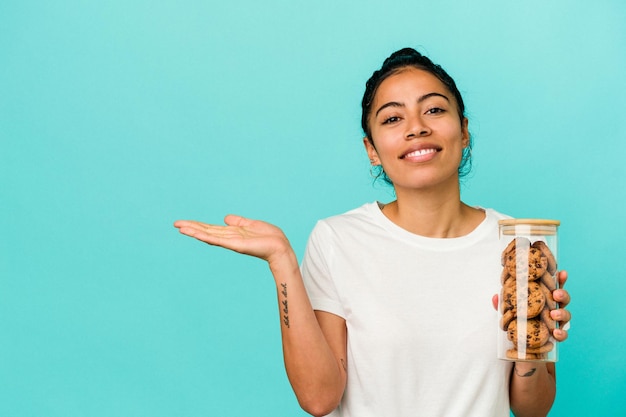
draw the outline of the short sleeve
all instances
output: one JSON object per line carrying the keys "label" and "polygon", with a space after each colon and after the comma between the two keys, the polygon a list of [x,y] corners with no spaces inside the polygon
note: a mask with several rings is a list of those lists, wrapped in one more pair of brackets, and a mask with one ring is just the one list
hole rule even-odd
{"label": "short sleeve", "polygon": [[318,221],[309,238],[306,249],[301,268],[304,284],[314,310],[325,311],[346,319],[346,316],[332,271],[334,247],[336,243],[331,230],[323,221]]}

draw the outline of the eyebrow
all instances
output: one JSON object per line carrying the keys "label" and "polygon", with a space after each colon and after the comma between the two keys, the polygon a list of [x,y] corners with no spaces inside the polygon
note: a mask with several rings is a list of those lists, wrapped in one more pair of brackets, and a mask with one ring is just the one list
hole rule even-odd
{"label": "eyebrow", "polygon": [[[445,95],[440,93],[435,92],[431,92],[421,96],[418,98],[417,103],[421,103],[427,99],[436,96],[441,97],[445,99],[450,103],[450,99]],[[376,116],[384,109],[388,107],[404,107],[406,106],[402,103],[398,102],[388,102],[383,105],[376,111],[375,116]]]}

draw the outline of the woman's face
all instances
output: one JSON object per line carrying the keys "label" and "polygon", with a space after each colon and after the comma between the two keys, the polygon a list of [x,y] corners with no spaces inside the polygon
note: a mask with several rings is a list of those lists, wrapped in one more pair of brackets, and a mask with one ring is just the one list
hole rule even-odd
{"label": "woman's face", "polygon": [[378,88],[373,101],[369,118],[371,138],[365,138],[364,143],[370,159],[373,165],[381,165],[398,193],[405,188],[426,188],[453,182],[458,184],[458,170],[462,157],[463,148],[469,144],[469,135],[467,127],[467,119],[460,120],[456,100],[441,81],[429,72],[411,67],[407,67],[385,79]]}

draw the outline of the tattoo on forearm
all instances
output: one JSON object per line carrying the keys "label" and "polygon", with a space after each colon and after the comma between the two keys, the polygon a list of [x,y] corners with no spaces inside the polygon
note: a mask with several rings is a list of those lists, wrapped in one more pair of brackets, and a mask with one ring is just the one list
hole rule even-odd
{"label": "tattoo on forearm", "polygon": [[282,303],[283,306],[282,311],[284,313],[283,316],[283,320],[286,326],[289,327],[288,307],[288,302],[287,300],[283,300]]}
{"label": "tattoo on forearm", "polygon": [[344,358],[340,359],[340,361],[345,372],[346,370],[347,372],[347,365],[344,359],[342,359]]}
{"label": "tattoo on forearm", "polygon": [[514,367],[515,374],[520,377],[529,377],[531,376],[536,372],[537,368],[533,368],[531,369],[527,372],[523,374],[521,374],[516,370],[518,369]]}
{"label": "tattoo on forearm", "polygon": [[285,283],[281,283],[282,290],[281,293],[284,297],[284,300],[281,301],[282,306],[282,311],[283,315],[282,316],[283,322],[288,329],[290,327],[289,320],[288,311],[287,290],[287,284]]}

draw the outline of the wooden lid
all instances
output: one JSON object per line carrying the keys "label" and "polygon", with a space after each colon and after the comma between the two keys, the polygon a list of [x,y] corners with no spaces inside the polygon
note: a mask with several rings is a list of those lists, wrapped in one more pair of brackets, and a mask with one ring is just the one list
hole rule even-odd
{"label": "wooden lid", "polygon": [[504,220],[499,220],[498,224],[503,226],[527,225],[532,226],[559,226],[561,222],[557,220],[541,219],[502,219]]}
{"label": "wooden lid", "polygon": [[544,219],[505,219],[499,221],[500,232],[504,235],[510,236],[511,235],[531,235],[535,236],[540,235],[556,235],[558,225],[559,227],[561,221]]}

